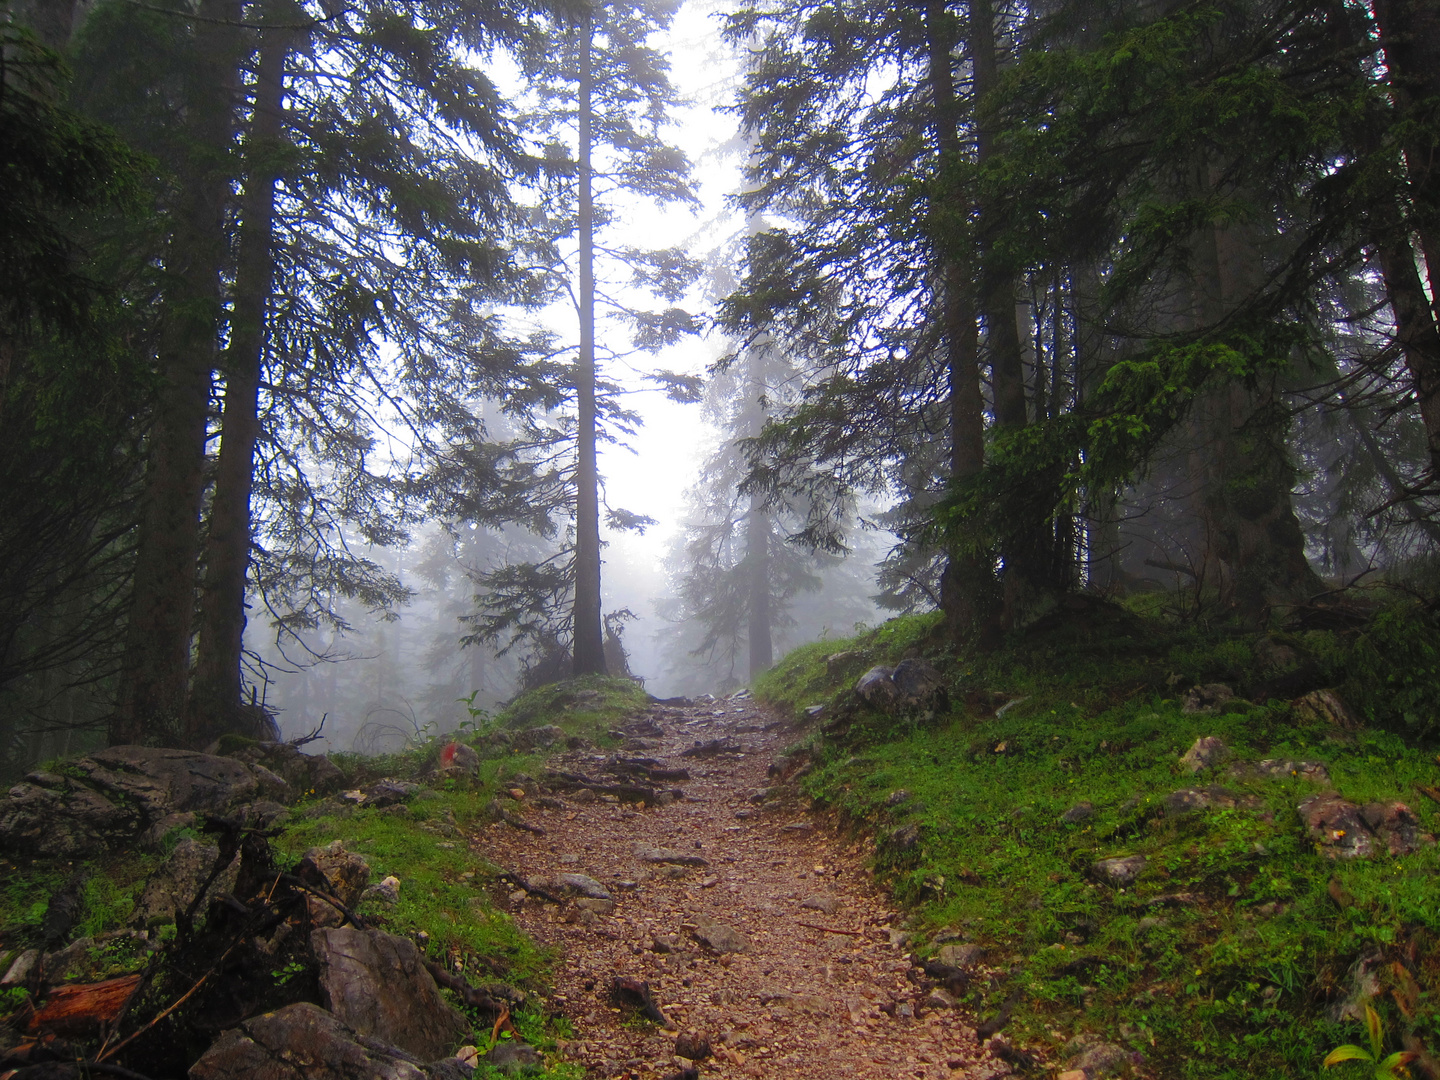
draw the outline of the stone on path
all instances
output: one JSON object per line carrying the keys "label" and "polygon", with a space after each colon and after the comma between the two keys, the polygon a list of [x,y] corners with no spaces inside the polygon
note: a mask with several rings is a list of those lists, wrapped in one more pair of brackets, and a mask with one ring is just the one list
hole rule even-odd
{"label": "stone on path", "polygon": [[748,953],[752,947],[750,940],[746,935],[727,924],[716,921],[707,916],[696,916],[694,927],[690,932],[695,939],[708,948],[717,953]]}
{"label": "stone on path", "polygon": [[669,863],[684,866],[704,867],[709,865],[709,861],[701,856],[669,848],[653,847],[640,842],[634,845],[634,854],[645,862],[657,864]]}

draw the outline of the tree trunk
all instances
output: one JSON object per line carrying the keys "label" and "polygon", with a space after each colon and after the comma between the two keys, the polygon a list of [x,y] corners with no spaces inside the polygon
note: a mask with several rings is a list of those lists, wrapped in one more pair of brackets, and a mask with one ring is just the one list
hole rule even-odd
{"label": "tree trunk", "polygon": [[234,135],[233,101],[241,8],[237,0],[201,0],[194,32],[196,54],[193,80],[187,88],[192,153],[187,174],[179,180],[170,219],[172,230],[165,262],[164,316],[155,352],[159,380],[149,432],[148,457],[125,648],[121,667],[117,708],[107,731],[111,744],[178,738],[186,696],[195,600],[200,508],[203,494],[208,401],[221,318],[220,277],[225,260],[224,209],[230,186],[225,150]]}
{"label": "tree trunk", "polygon": [[772,635],[770,555],[771,521],[764,508],[762,496],[752,494],[746,525],[746,548],[745,561],[748,571],[747,633],[749,657],[749,677],[752,681],[772,666],[774,661]]}
{"label": "tree trunk", "polygon": [[1433,124],[1433,111],[1440,98],[1440,5],[1434,0],[1375,0],[1372,9],[1379,27],[1392,98],[1402,121],[1408,120],[1411,133],[1403,148],[1414,216],[1411,225],[1418,238],[1428,271],[1432,322],[1440,320],[1440,228],[1440,169],[1435,165],[1440,146]]}
{"label": "tree trunk", "polygon": [[[1016,286],[1014,273],[994,256],[994,234],[998,223],[996,210],[982,202],[979,207],[979,248],[981,255],[979,306],[985,325],[991,361],[996,423],[1002,427],[1024,427],[1027,421],[1023,352],[1015,316]],[[970,7],[969,48],[972,62],[976,120],[976,162],[983,167],[994,155],[994,142],[999,122],[998,109],[994,94],[998,81],[998,68],[994,10],[990,0],[973,0]]]}
{"label": "tree trunk", "polygon": [[606,672],[601,605],[601,569],[596,448],[597,418],[595,387],[595,297],[593,255],[594,216],[591,161],[592,23],[588,14],[582,18],[579,31],[578,171],[579,293],[580,341],[576,372],[577,413],[576,528],[573,672],[577,675]]}
{"label": "tree trunk", "polygon": [[246,584],[251,545],[251,504],[255,448],[260,434],[259,391],[266,336],[266,311],[272,289],[274,264],[272,249],[275,185],[279,177],[276,154],[283,124],[284,71],[290,42],[289,31],[266,31],[256,71],[252,123],[246,150],[247,175],[240,228],[230,344],[224,355],[225,393],[220,448],[205,550],[205,576],[201,599],[197,656],[186,721],[187,740],[196,745],[235,727],[236,715],[242,703],[242,657]]}
{"label": "tree trunk", "polygon": [[[983,199],[978,204],[980,264],[978,306],[985,325],[991,370],[995,424],[1001,430],[1022,428],[1028,423],[1023,347],[1016,319],[1016,274],[995,251],[996,234],[1003,220],[999,210]],[[1043,522],[1009,522],[1001,544],[1003,567],[999,629],[1012,630],[1020,624],[1037,588],[1043,586],[1051,539]],[[995,156],[994,144],[1000,121],[996,94],[999,64],[995,27],[995,12],[991,0],[971,0],[969,38],[976,114],[976,162],[982,167]]]}
{"label": "tree trunk", "polygon": [[[1192,475],[1198,480],[1197,505],[1204,531],[1206,577],[1219,583],[1221,602],[1250,624],[1263,625],[1271,608],[1307,599],[1324,588],[1305,557],[1303,535],[1290,498],[1294,475],[1284,437],[1285,421],[1273,387],[1252,390],[1233,382],[1203,396],[1193,405],[1190,426],[1195,438]],[[1243,224],[1216,225],[1205,230],[1197,247],[1196,310],[1202,327],[1215,328],[1250,295],[1262,271],[1258,236]],[[1220,170],[1211,167],[1201,182],[1216,185]]]}
{"label": "tree trunk", "polygon": [[[965,245],[951,237],[937,236],[935,242],[940,272],[942,314],[947,352],[950,410],[950,476],[952,484],[977,476],[984,466],[984,409],[979,366],[979,344],[972,272],[962,254]],[[956,640],[973,640],[982,648],[992,647],[998,638],[998,612],[993,604],[994,576],[987,557],[962,540],[952,546],[941,580],[941,603],[951,634]],[[952,66],[954,41],[944,0],[927,0],[926,19],[931,83],[934,102],[934,135],[939,153],[937,171],[941,177],[962,160],[961,109],[955,89]],[[946,192],[947,199],[968,204],[964,192]],[[951,214],[952,220],[969,214]]]}

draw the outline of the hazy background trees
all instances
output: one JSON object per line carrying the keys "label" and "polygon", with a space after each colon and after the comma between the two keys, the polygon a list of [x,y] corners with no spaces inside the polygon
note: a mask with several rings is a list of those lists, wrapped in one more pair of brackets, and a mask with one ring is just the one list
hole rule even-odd
{"label": "hazy background trees", "polygon": [[[13,1],[5,6],[0,289],[0,751],[9,768],[102,738],[203,745],[221,731],[310,730],[323,715],[337,745],[379,748],[503,699],[525,682],[625,667],[662,694],[729,687],[760,673],[788,645],[892,611],[941,606],[957,643],[987,649],[1068,594],[1168,590],[1176,616],[1264,627],[1278,614],[1349,605],[1379,577],[1432,596],[1440,453],[1439,183],[1431,166],[1440,137],[1434,4],[1247,3],[744,3],[725,10],[726,42],[687,46],[681,62],[732,72],[727,111],[700,113],[680,100],[667,35],[678,11],[666,3],[308,4],[291,0],[201,0],[195,5]],[[607,501],[603,471],[654,468],[621,452],[649,416],[696,470],[680,521]],[[696,202],[724,147],[746,156],[746,178],[727,204]],[[710,127],[709,147],[693,169],[678,116]],[[687,421],[646,405],[646,386],[694,410]]]}

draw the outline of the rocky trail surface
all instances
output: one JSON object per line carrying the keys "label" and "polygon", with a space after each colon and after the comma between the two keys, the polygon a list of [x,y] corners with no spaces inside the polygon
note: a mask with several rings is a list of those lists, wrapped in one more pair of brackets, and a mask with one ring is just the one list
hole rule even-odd
{"label": "rocky trail surface", "polygon": [[[525,795],[514,810],[473,840],[479,851],[502,866],[516,886],[508,902],[517,921],[539,941],[558,948],[554,1007],[572,1019],[576,1036],[565,1055],[600,1077],[664,1078],[690,1067],[714,1077],[983,1078],[1009,1070],[976,1046],[972,1019],[952,1006],[911,964],[895,911],[872,881],[858,848],[809,819],[792,795],[777,795],[767,771],[789,738],[783,725],[752,700],[735,698],[676,707],[659,706],[624,729],[628,741],[617,755],[581,750],[554,759],[541,783],[560,797]],[[647,986],[655,1011],[645,1021],[641,983]]]}

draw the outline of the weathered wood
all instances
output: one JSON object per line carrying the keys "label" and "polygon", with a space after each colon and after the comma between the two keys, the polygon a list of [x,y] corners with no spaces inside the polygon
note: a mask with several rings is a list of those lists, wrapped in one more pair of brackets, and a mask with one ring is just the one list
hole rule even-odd
{"label": "weathered wood", "polygon": [[44,1031],[67,1037],[93,1036],[105,1025],[114,1020],[142,977],[136,974],[89,984],[74,984],[56,987],[29,1017],[27,1028],[30,1032]]}

